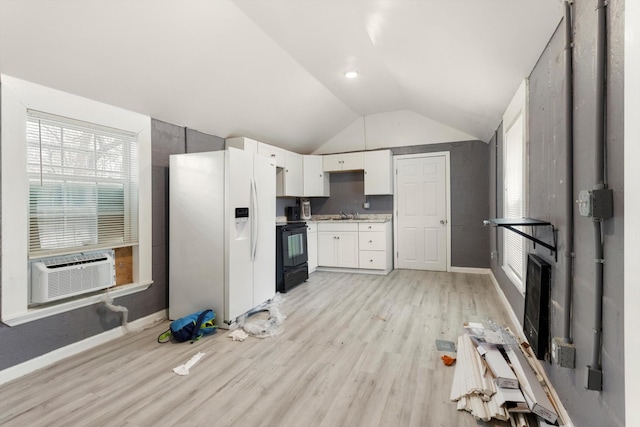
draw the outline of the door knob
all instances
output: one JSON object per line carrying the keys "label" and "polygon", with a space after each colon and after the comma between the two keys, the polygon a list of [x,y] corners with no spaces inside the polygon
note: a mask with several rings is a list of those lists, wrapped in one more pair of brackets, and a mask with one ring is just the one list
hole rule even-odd
{"label": "door knob", "polygon": [[440,220],[440,223],[444,225],[444,223],[445,225],[447,221],[445,220]]}

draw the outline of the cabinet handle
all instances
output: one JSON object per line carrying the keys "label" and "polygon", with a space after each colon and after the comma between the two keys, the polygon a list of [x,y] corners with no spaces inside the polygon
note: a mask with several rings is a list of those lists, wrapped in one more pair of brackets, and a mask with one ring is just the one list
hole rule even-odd
{"label": "cabinet handle", "polygon": [[273,153],[269,155],[272,157],[276,157],[276,155],[277,154]]}
{"label": "cabinet handle", "polygon": [[284,170],[288,173],[289,172],[288,169]]}
{"label": "cabinet handle", "polygon": [[368,229],[371,229],[372,227],[373,226],[368,226]]}
{"label": "cabinet handle", "polygon": [[370,263],[374,262],[372,261],[374,260],[370,259]]}
{"label": "cabinet handle", "polygon": [[372,240],[369,240],[369,243],[372,243]]}

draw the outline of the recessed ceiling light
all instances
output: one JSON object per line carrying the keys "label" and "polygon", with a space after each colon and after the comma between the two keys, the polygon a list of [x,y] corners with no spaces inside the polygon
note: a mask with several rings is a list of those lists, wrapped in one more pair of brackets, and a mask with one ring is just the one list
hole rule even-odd
{"label": "recessed ceiling light", "polygon": [[344,76],[347,78],[351,79],[356,78],[359,74],[360,73],[356,70],[351,70],[346,72],[345,71]]}

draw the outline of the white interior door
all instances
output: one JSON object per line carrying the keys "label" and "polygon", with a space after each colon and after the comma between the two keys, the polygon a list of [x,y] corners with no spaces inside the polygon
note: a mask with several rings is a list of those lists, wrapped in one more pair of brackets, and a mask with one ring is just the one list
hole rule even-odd
{"label": "white interior door", "polygon": [[449,216],[447,188],[448,176],[448,153],[435,153],[422,155],[396,156],[396,220],[396,260],[395,267],[419,270],[447,271],[449,267]]}

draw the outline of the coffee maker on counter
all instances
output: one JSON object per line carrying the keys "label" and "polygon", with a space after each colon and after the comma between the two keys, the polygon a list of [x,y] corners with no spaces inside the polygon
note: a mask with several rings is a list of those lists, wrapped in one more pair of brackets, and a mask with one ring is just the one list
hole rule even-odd
{"label": "coffee maker on counter", "polygon": [[300,219],[300,208],[299,204],[294,206],[286,206],[285,209],[285,214],[288,222],[292,222],[299,221]]}
{"label": "coffee maker on counter", "polygon": [[309,199],[296,199],[296,206],[285,206],[285,214],[288,222],[294,222],[302,220],[311,220],[311,208]]}
{"label": "coffee maker on counter", "polygon": [[300,218],[304,220],[310,220],[312,215],[311,212],[310,200],[306,199],[302,199],[301,201]]}

